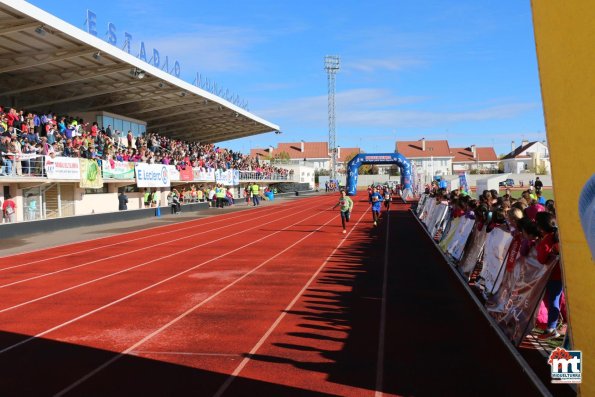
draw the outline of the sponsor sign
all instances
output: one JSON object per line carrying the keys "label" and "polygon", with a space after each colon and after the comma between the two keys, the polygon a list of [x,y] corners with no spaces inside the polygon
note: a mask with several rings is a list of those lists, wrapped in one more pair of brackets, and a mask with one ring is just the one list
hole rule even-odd
{"label": "sponsor sign", "polygon": [[105,160],[102,163],[102,171],[104,179],[116,179],[120,180],[127,179],[135,179],[134,164],[133,162],[114,161],[112,162]]}
{"label": "sponsor sign", "polygon": [[80,161],[80,188],[87,188],[98,189],[103,187],[103,179],[101,174],[101,170],[97,160],[87,159],[81,158]]}
{"label": "sponsor sign", "polygon": [[136,163],[135,166],[135,173],[137,185],[139,187],[170,187],[170,179],[167,165],[154,164]]}
{"label": "sponsor sign", "polygon": [[48,179],[80,180],[80,167],[79,158],[57,157],[45,156],[45,169]]}
{"label": "sponsor sign", "polygon": [[215,170],[213,169],[208,169],[194,168],[193,171],[193,179],[194,181],[209,182],[215,182]]}

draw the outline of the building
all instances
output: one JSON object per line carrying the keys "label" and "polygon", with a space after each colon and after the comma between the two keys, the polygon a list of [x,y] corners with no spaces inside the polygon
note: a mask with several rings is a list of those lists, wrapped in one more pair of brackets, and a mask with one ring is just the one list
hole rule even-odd
{"label": "building", "polygon": [[480,173],[484,174],[498,173],[498,168],[499,160],[493,147],[476,147],[476,145],[471,145],[470,147],[462,148],[451,148],[451,154],[454,156],[452,162],[452,171],[454,175],[459,172]]}
{"label": "building", "polygon": [[549,150],[546,143],[537,141],[531,142],[523,140],[520,146],[516,147],[513,140],[511,144],[511,152],[501,159],[502,166],[505,173],[521,173],[530,172],[540,174],[551,174],[551,167],[549,155]]}
{"label": "building", "polygon": [[453,168],[453,160],[454,156],[452,153],[447,140],[427,140],[423,138],[417,141],[398,141],[396,145],[396,151],[404,156],[412,162],[412,173],[419,183],[425,184],[430,182],[434,177],[439,176],[451,175]]}
{"label": "building", "polygon": [[[268,160],[278,158],[288,158],[288,162],[292,164],[297,164],[310,167],[316,170],[330,170],[330,159],[328,142],[309,142],[302,141],[291,143],[279,143],[277,148],[270,147],[265,149],[251,149],[250,155],[254,157],[258,156],[261,160]],[[345,162],[360,152],[360,148],[345,148],[337,147],[338,171],[345,170]]]}

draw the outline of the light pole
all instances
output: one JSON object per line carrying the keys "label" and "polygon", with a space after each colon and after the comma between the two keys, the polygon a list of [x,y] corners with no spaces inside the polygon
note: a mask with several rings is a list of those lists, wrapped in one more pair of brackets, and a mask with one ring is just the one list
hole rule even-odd
{"label": "light pole", "polygon": [[337,154],[336,147],[335,116],[335,76],[340,67],[340,56],[328,55],[325,58],[325,70],[327,71],[328,83],[328,113],[329,135],[329,151],[331,156],[330,179],[336,179]]}

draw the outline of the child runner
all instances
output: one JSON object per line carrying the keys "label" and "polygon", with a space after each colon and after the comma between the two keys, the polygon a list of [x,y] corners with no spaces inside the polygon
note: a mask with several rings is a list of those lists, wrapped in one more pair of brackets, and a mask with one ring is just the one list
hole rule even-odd
{"label": "child runner", "polygon": [[338,206],[340,206],[341,220],[342,221],[343,233],[344,235],[346,232],[346,222],[349,222],[350,218],[350,214],[353,208],[353,203],[352,199],[347,196],[345,190],[341,190],[340,195],[341,195],[339,201],[333,208],[333,210]]}
{"label": "child runner", "polygon": [[384,194],[384,206],[386,211],[389,211],[392,200],[391,190],[389,187],[385,187]]}
{"label": "child runner", "polygon": [[381,208],[381,203],[383,200],[382,196],[379,194],[376,187],[374,187],[372,193],[370,197],[372,204],[372,213],[374,222],[374,226],[377,226],[377,224]]}

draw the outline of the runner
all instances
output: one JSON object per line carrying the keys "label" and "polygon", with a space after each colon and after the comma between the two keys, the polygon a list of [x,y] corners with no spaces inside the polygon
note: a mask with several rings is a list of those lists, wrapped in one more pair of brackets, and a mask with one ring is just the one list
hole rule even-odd
{"label": "runner", "polygon": [[384,191],[384,206],[386,211],[389,211],[392,200],[392,198],[391,189],[387,186]]}
{"label": "runner", "polygon": [[333,207],[333,211],[337,206],[340,206],[341,219],[343,230],[343,234],[347,233],[346,232],[346,222],[349,222],[350,218],[350,214],[353,208],[354,203],[353,203],[352,199],[347,196],[345,190],[341,190],[340,194],[340,198],[337,204]]}
{"label": "runner", "polygon": [[376,187],[374,187],[371,194],[370,199],[372,203],[372,213],[374,222],[374,226],[377,226],[378,219],[380,214],[381,207],[381,203],[383,200],[382,196],[379,194]]}

